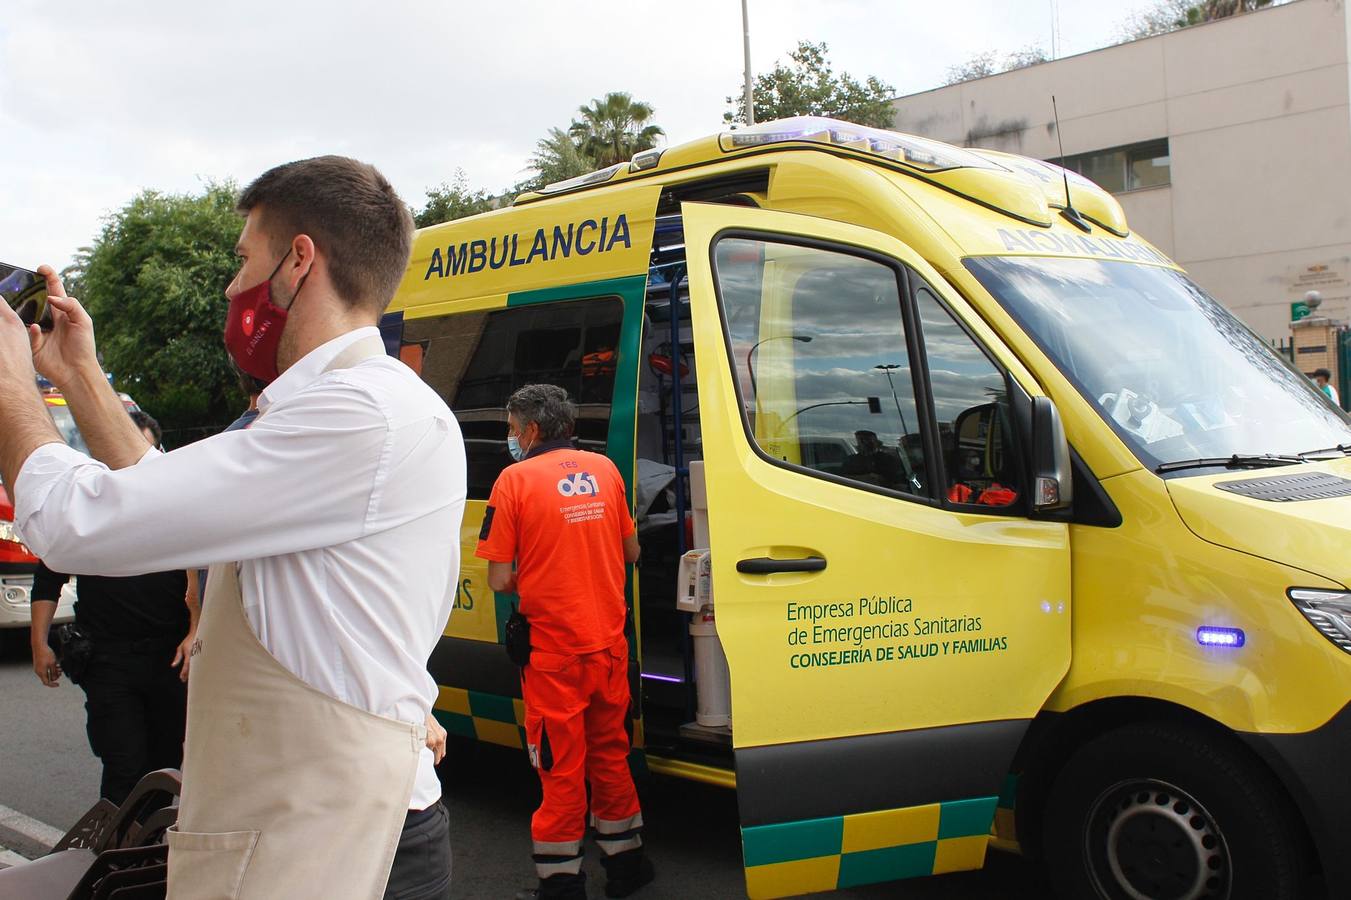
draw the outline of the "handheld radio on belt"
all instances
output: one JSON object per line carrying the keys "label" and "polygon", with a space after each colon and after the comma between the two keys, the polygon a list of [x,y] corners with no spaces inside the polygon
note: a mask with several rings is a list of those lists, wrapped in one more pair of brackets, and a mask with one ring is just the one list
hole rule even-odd
{"label": "handheld radio on belt", "polygon": [[513,601],[512,610],[504,626],[504,645],[508,656],[513,663],[519,667],[524,668],[529,662],[531,653],[530,634],[530,626],[526,617],[519,612]]}

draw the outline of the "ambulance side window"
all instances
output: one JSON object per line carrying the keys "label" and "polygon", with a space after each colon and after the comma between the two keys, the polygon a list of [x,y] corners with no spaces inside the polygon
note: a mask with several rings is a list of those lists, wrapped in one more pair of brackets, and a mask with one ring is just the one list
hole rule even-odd
{"label": "ambulance side window", "polygon": [[469,499],[486,499],[497,476],[512,461],[506,449],[506,401],[512,392],[526,383],[550,383],[565,388],[578,407],[576,441],[579,448],[604,453],[606,449],[623,307],[616,297],[530,305],[405,321],[400,356],[449,404],[462,429],[466,447]]}
{"label": "ambulance side window", "polygon": [[1021,497],[1021,480],[1005,376],[917,275],[911,273],[916,308],[926,356],[928,377],[943,464],[945,499],[953,504],[974,505],[992,513],[996,507],[1011,512]]}
{"label": "ambulance side window", "polygon": [[715,252],[716,279],[727,325],[732,360],[751,439],[768,458],[862,486],[926,498],[936,496],[929,481],[902,310],[899,272],[891,266],[849,252],[731,236],[718,242]]}

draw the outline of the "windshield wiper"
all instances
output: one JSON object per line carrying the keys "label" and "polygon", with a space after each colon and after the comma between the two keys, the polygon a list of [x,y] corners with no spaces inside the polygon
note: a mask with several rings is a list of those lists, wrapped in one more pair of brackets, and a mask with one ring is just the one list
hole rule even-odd
{"label": "windshield wiper", "polygon": [[1201,458],[1166,462],[1156,467],[1154,471],[1159,474],[1196,468],[1219,467],[1234,469],[1272,467],[1303,463],[1307,460],[1297,456],[1275,455],[1270,454],[1258,455],[1245,455],[1235,454],[1228,457]]}
{"label": "windshield wiper", "polygon": [[1301,452],[1297,455],[1304,460],[1319,460],[1334,459],[1351,453],[1351,444],[1339,444],[1331,447]]}

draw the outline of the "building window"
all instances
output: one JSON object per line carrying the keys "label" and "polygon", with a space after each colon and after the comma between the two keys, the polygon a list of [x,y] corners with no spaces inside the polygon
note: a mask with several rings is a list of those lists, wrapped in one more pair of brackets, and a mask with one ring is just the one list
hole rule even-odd
{"label": "building window", "polygon": [[1157,140],[1066,157],[1063,166],[1090,179],[1109,192],[1116,193],[1170,184],[1170,160],[1168,139]]}

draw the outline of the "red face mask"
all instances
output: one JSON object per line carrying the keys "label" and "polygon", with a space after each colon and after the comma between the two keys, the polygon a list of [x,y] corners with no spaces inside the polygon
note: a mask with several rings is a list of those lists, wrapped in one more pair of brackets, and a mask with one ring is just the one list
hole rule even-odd
{"label": "red face mask", "polygon": [[[259,284],[227,297],[230,301],[224,333],[224,340],[227,350],[241,370],[265,383],[270,383],[278,377],[277,352],[280,340],[289,312],[275,305],[271,297],[271,282],[289,255],[289,250],[269,277]],[[305,280],[303,276],[296,293]]]}

